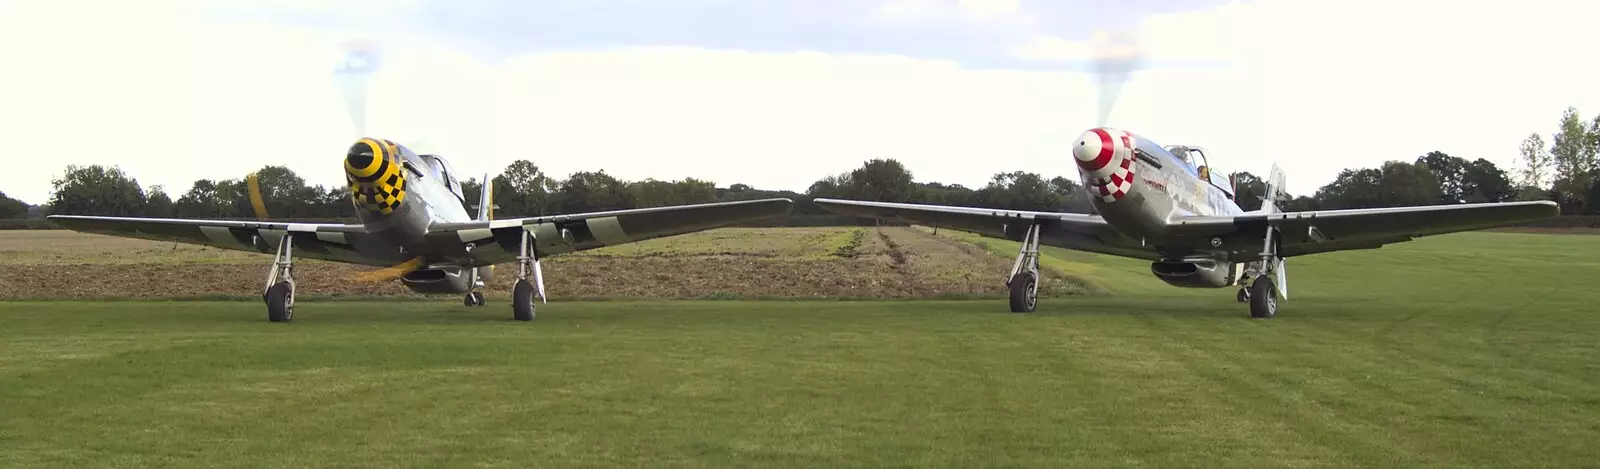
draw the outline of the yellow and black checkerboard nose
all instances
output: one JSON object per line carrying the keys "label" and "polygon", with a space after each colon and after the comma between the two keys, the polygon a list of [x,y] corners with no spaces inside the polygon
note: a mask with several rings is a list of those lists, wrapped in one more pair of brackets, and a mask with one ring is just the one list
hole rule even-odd
{"label": "yellow and black checkerboard nose", "polygon": [[345,159],[345,169],[352,196],[358,207],[372,213],[388,215],[405,200],[405,178],[401,168],[398,149],[391,141],[362,138],[349,149]]}

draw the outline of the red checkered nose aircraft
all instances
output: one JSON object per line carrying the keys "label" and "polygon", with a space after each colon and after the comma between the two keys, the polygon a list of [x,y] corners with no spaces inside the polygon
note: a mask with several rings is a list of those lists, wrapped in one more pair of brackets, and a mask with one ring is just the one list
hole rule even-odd
{"label": "red checkered nose aircraft", "polygon": [[1197,146],[1162,146],[1130,131],[1098,126],[1082,133],[1070,150],[1097,214],[1064,213],[816,198],[815,203],[832,212],[947,228],[1022,241],[1022,246],[1007,281],[1012,312],[1030,312],[1037,306],[1038,246],[1045,244],[1070,249],[1150,260],[1151,274],[1173,286],[1193,288],[1239,288],[1237,300],[1250,304],[1251,317],[1275,317],[1279,298],[1287,299],[1285,258],[1354,249],[1371,249],[1421,236],[1480,229],[1557,216],[1559,207],[1552,201],[1449,205],[1299,212],[1281,212],[1274,203],[1283,193],[1285,174],[1274,165],[1267,182],[1267,195],[1260,210],[1244,212],[1236,202],[1234,183],[1208,166],[1209,151]]}
{"label": "red checkered nose aircraft", "polygon": [[1251,317],[1275,317],[1279,298],[1287,299],[1285,258],[1354,249],[1371,249],[1421,236],[1480,229],[1557,216],[1558,204],[1549,201],[1299,212],[1281,212],[1276,205],[1286,178],[1276,165],[1271,169],[1261,210],[1246,212],[1237,204],[1235,184],[1209,166],[1209,152],[1198,146],[1163,146],[1133,132],[1105,126],[1122,87],[1146,59],[1133,33],[1101,29],[1094,33],[1095,56],[1089,65],[1099,84],[1099,125],[1082,133],[1069,149],[1096,214],[1066,213],[830,199],[814,199],[820,207],[838,213],[935,226],[1022,241],[1021,249],[1007,278],[1012,312],[1031,312],[1036,308],[1039,244],[1152,261],[1150,273],[1172,286],[1194,288],[1239,288],[1237,300],[1250,304]]}

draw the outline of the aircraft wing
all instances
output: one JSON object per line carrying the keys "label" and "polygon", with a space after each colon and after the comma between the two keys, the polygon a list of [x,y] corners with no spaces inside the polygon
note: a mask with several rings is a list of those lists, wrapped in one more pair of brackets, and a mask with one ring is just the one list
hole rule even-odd
{"label": "aircraft wing", "polygon": [[1143,248],[1139,240],[1130,239],[1115,230],[1099,216],[1083,214],[1011,210],[923,204],[877,202],[819,198],[812,201],[826,210],[842,214],[952,229],[1020,241],[1030,223],[1038,221],[1049,244],[1070,249],[1142,259],[1154,259],[1158,257],[1153,251]]}
{"label": "aircraft wing", "polygon": [[1243,233],[1260,233],[1267,224],[1278,228],[1282,234],[1281,256],[1285,257],[1355,249],[1374,249],[1386,244],[1409,241],[1417,237],[1482,229],[1559,216],[1559,206],[1550,200],[1529,202],[1491,203],[1272,213],[1252,213],[1229,217],[1207,216],[1185,218],[1174,221],[1174,232],[1184,236],[1207,237]]}
{"label": "aircraft wing", "polygon": [[684,205],[457,223],[437,223],[430,227],[429,242],[435,245],[471,245],[474,265],[489,265],[514,261],[519,253],[521,231],[527,230],[535,236],[538,254],[542,256],[579,251],[707,230],[746,222],[788,216],[794,203],[785,197],[768,199]]}
{"label": "aircraft wing", "polygon": [[183,219],[61,215],[45,217],[63,227],[77,231],[123,237],[204,245],[225,249],[273,254],[283,236],[293,234],[296,256],[366,265],[385,266],[406,260],[386,244],[369,234],[364,226],[359,224],[308,224],[266,221]]}

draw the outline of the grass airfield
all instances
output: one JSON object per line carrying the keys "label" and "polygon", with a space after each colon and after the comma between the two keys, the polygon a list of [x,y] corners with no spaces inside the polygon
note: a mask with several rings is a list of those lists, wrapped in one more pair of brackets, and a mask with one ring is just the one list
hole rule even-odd
{"label": "grass airfield", "polygon": [[[1600,237],[1480,232],[1435,237],[1373,250],[1290,259],[1289,298],[1273,320],[1251,320],[1230,291],[1168,288],[1148,275],[1148,263],[1045,248],[1047,275],[1071,278],[1032,315],[1008,314],[1004,299],[855,301],[630,300],[566,302],[558,289],[533,323],[512,322],[502,287],[484,308],[463,308],[458,298],[299,302],[293,324],[268,324],[261,301],[9,301],[0,305],[0,463],[18,467],[228,466],[233,467],[774,467],[1247,467],[1577,467],[1600,459],[1600,293]],[[921,268],[917,247],[900,242],[902,284],[963,277],[953,268]],[[935,238],[998,254],[1003,269],[1017,244],[941,230]],[[712,252],[682,262],[750,262],[727,252]],[[264,275],[266,258],[260,255],[251,273]]]}

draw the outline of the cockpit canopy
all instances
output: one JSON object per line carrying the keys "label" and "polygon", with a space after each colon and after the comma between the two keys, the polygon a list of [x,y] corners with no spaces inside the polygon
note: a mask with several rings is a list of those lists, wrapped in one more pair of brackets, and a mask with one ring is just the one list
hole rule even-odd
{"label": "cockpit canopy", "polygon": [[1232,199],[1234,188],[1227,176],[1216,170],[1210,164],[1208,160],[1208,151],[1202,147],[1177,145],[1165,147],[1165,149],[1188,167],[1189,172],[1219,188]]}
{"label": "cockpit canopy", "polygon": [[428,165],[432,175],[444,181],[450,192],[464,202],[465,198],[460,183],[454,176],[455,172],[448,162],[437,155],[428,154],[420,156]]}

